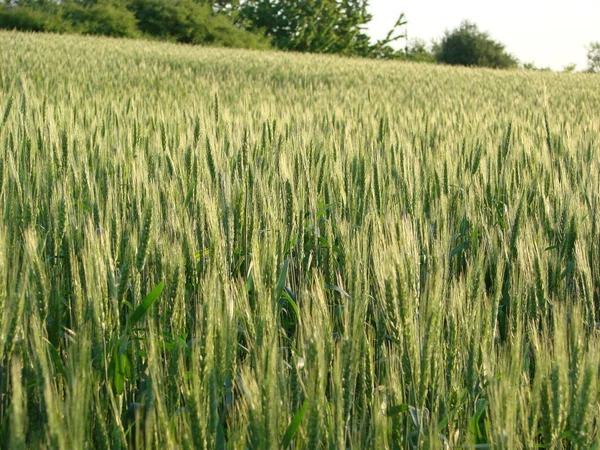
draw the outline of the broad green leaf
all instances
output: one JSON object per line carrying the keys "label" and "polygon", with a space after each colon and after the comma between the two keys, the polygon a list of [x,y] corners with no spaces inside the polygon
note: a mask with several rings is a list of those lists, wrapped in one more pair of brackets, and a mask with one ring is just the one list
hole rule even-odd
{"label": "broad green leaf", "polygon": [[438,433],[441,433],[443,430],[454,417],[459,410],[463,408],[464,397],[465,398],[467,394],[466,388],[460,395],[460,399],[457,405],[450,412],[446,414],[438,424]]}
{"label": "broad green leaf", "polygon": [[250,274],[247,279],[245,287],[246,287],[246,292],[249,293],[253,291],[254,289],[254,282],[252,274]]}
{"label": "broad green leaf", "polygon": [[137,307],[129,317],[129,324],[128,322],[129,329],[132,329],[138,321],[142,319],[152,305],[158,298],[162,292],[164,288],[164,282],[161,282],[155,287]]}
{"label": "broad green leaf", "polygon": [[284,435],[281,444],[281,448],[285,449],[290,446],[299,428],[309,404],[306,400],[301,407],[296,413],[293,418]]}
{"label": "broad green leaf", "polygon": [[125,380],[131,376],[131,365],[127,353],[122,352],[117,349],[115,349],[110,367],[113,379],[113,387],[116,395],[122,395],[124,391]]}
{"label": "broad green leaf", "polygon": [[290,306],[294,313],[298,321],[300,321],[300,313],[298,307],[296,303],[288,293],[284,290],[282,293],[281,298],[285,300]]}
{"label": "broad green leaf", "polygon": [[449,257],[451,258],[450,259],[459,254],[463,251],[469,247],[469,243],[470,242],[466,241],[460,244],[451,251]]}
{"label": "broad green leaf", "polygon": [[274,297],[276,301],[280,299],[285,285],[289,264],[289,257],[286,257],[284,261],[274,293],[275,295]]}
{"label": "broad green leaf", "polygon": [[407,404],[400,404],[389,408],[386,412],[386,413],[388,417],[392,417],[401,414],[403,414],[409,411],[409,408]]}
{"label": "broad green leaf", "polygon": [[50,355],[51,358],[57,373],[63,376],[66,376],[66,372],[60,356],[56,349],[48,340],[44,339],[45,342],[47,343]]}
{"label": "broad green leaf", "polygon": [[346,297],[351,298],[351,296],[343,289],[336,285],[328,284],[324,285],[325,289],[326,289],[335,291]]}
{"label": "broad green leaf", "polygon": [[479,421],[483,415],[484,411],[488,404],[488,401],[485,399],[479,399],[476,404],[477,408],[475,413],[471,419],[468,428],[470,433],[476,438],[481,437],[481,431],[479,427]]}

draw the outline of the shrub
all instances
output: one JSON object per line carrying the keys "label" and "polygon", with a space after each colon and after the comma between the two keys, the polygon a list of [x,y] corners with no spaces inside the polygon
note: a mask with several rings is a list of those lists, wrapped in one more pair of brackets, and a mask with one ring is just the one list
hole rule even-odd
{"label": "shrub", "polygon": [[138,22],[138,29],[144,34],[165,40],[171,40],[181,42],[191,42],[191,27],[190,18],[185,14],[183,2],[177,4],[171,1],[155,0],[135,0],[129,3],[129,7],[135,16]]}
{"label": "shrub", "polygon": [[138,28],[143,34],[161,39],[183,43],[200,44],[209,44],[245,48],[264,48],[269,46],[268,41],[258,35],[242,29],[234,25],[231,18],[223,15],[215,14],[210,6],[197,3],[190,0],[134,0],[128,5],[138,22]]}
{"label": "shrub", "polygon": [[216,14],[209,4],[202,4],[192,0],[132,0],[121,2],[110,0],[101,0],[92,2],[70,1],[59,3],[35,3],[18,6],[0,6],[0,28],[27,31],[88,34],[121,37],[130,37],[143,36],[182,43],[215,45],[228,47],[251,48],[268,48],[270,44],[268,39],[236,26],[232,18],[222,14]]}
{"label": "shrub", "polygon": [[464,21],[458,28],[450,32],[446,32],[438,50],[437,61],[445,64],[469,66],[473,66],[497,68],[510,68],[517,67],[518,62],[516,58],[505,51],[504,45],[491,39],[487,33],[480,31],[474,23]]}
{"label": "shrub", "polygon": [[247,48],[262,49],[271,47],[268,39],[264,37],[239,28],[231,23],[230,19],[224,16],[214,15],[211,20],[207,22],[208,28],[207,41],[215,45],[226,47],[239,48]]}
{"label": "shrub", "polygon": [[61,11],[63,19],[71,25],[73,29],[83,34],[104,35],[118,37],[134,37],[139,35],[137,27],[137,21],[133,13],[123,6],[109,2],[101,2],[87,8],[81,5],[73,3],[68,3],[63,6]]}
{"label": "shrub", "polygon": [[40,32],[48,30],[48,14],[36,9],[29,7],[12,8],[6,7],[0,7],[0,28],[23,31],[29,31]]}
{"label": "shrub", "polygon": [[426,42],[421,39],[411,39],[408,44],[405,53],[406,60],[417,62],[427,62],[431,63],[435,62],[435,56],[434,52],[430,50]]}

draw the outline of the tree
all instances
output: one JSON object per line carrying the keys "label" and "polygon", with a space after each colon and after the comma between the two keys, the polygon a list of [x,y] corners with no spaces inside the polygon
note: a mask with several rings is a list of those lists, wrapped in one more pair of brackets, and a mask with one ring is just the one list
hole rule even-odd
{"label": "tree", "polygon": [[46,31],[64,33],[95,34],[122,37],[148,37],[184,43],[244,48],[270,48],[270,42],[259,34],[254,34],[234,24],[233,11],[240,1],[210,0],[11,0],[10,5],[0,7],[0,28],[15,29],[27,31]]}
{"label": "tree", "polygon": [[592,42],[587,48],[588,53],[587,54],[588,63],[588,67],[587,71],[591,73],[600,73],[600,42]]}
{"label": "tree", "polygon": [[[146,35],[156,37],[163,40],[170,40],[182,43],[199,44],[208,44],[228,47],[251,48],[267,48],[269,45],[266,39],[235,26],[231,18],[224,14],[215,13],[214,5],[209,2],[200,2],[192,0],[129,0],[128,8],[133,12],[137,21],[139,30]],[[222,6],[231,5],[232,2],[221,2]]]}
{"label": "tree", "polygon": [[65,25],[65,31],[77,32],[83,34],[100,35],[118,37],[137,37],[139,34],[136,18],[122,3],[111,0],[105,0],[91,1],[87,0],[78,2],[73,1],[62,3],[57,12],[61,20]]}
{"label": "tree", "polygon": [[0,29],[8,29],[12,30],[42,32],[48,30],[48,17],[44,12],[30,7],[25,6],[17,8],[15,7],[0,7]]}
{"label": "tree", "polygon": [[459,27],[452,31],[446,33],[439,47],[437,58],[438,62],[454,65],[472,66],[498,68],[512,68],[517,66],[518,62],[516,58],[505,51],[504,45],[491,39],[487,33],[480,31],[474,23],[467,21],[463,21]]}
{"label": "tree", "polygon": [[291,0],[281,1],[259,0],[249,0],[241,8],[241,18],[246,21],[248,27],[256,31],[263,30],[266,36],[272,39],[275,46],[282,49],[304,52],[332,53],[346,50],[352,43],[345,39],[343,43],[338,41],[340,28],[344,28],[344,33],[356,34],[355,17],[343,18],[336,0]]}
{"label": "tree", "polygon": [[368,11],[368,0],[247,0],[242,4],[238,18],[251,31],[262,31],[273,43],[279,49],[303,52],[324,53],[332,53],[373,57],[380,57],[390,51],[388,44],[403,36],[394,34],[395,29],[404,24],[403,15],[386,39],[373,44],[364,32],[364,26],[372,19]]}

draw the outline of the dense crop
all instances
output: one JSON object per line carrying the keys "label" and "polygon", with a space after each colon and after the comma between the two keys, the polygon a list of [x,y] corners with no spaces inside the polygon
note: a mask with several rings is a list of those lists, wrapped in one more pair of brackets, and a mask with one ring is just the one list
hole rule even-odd
{"label": "dense crop", "polygon": [[596,75],[502,72],[286,54],[213,49],[95,38],[0,33],[0,440],[4,448],[279,448],[474,448],[597,448],[600,437],[600,84]]}

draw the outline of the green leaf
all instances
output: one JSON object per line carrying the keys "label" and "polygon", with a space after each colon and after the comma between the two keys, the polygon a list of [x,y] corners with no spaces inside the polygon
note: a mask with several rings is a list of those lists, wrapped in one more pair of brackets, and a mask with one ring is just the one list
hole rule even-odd
{"label": "green leaf", "polygon": [[285,449],[290,446],[296,433],[297,433],[306,411],[309,405],[308,401],[305,401],[301,407],[296,413],[293,418],[284,435],[282,439],[281,448]]}
{"label": "green leaf", "polygon": [[129,317],[129,321],[128,325],[129,329],[133,328],[137,322],[142,319],[154,302],[155,302],[162,292],[164,288],[164,282],[162,282],[156,286],[137,307]]}
{"label": "green leaf", "polygon": [[392,417],[401,414],[407,413],[409,410],[409,408],[407,404],[399,404],[388,409],[386,413],[388,417]]}
{"label": "green leaf", "polygon": [[60,355],[56,349],[48,340],[44,339],[44,340],[48,346],[49,352],[53,363],[57,373],[61,375],[66,377],[66,372],[63,364]]}
{"label": "green leaf", "polygon": [[285,291],[283,291],[281,297],[281,299],[285,300],[290,306],[294,313],[298,321],[300,321],[300,313],[298,307],[296,303],[289,294]]}
{"label": "green leaf", "polygon": [[287,276],[287,274],[289,266],[289,257],[286,257],[283,264],[275,290],[275,301],[279,300],[282,294],[285,284]]}
{"label": "green leaf", "polygon": [[462,392],[459,398],[459,402],[457,406],[456,406],[447,414],[444,417],[438,424],[437,430],[440,434],[448,424],[454,417],[459,410],[463,408],[464,400],[467,394],[467,390],[465,388]]}
{"label": "green leaf", "polygon": [[117,396],[118,395],[122,395],[124,391],[125,380],[131,376],[131,364],[128,356],[126,352],[123,352],[118,349],[115,349],[110,366],[110,370],[112,373],[113,388]]}
{"label": "green leaf", "polygon": [[316,213],[316,217],[319,219],[323,217],[327,211],[337,205],[336,204],[336,203],[329,204],[325,204],[321,202],[320,202]]}
{"label": "green leaf", "polygon": [[14,98],[10,97],[5,107],[4,113],[2,117],[2,125],[3,127],[6,123],[8,119],[13,103],[13,99]]}
{"label": "green leaf", "polygon": [[471,419],[468,428],[470,433],[478,440],[481,436],[481,431],[479,425],[479,423],[483,415],[484,411],[488,404],[488,401],[485,399],[479,399],[476,403],[477,408],[475,413]]}
{"label": "green leaf", "polygon": [[131,363],[129,357],[127,353],[122,353],[118,354],[120,355],[118,359],[118,368],[125,377],[127,379],[131,377]]}
{"label": "green leaf", "polygon": [[466,242],[463,242],[452,250],[449,255],[450,259],[459,254],[470,246],[468,241],[464,241]]}
{"label": "green leaf", "polygon": [[249,293],[253,292],[254,290],[254,283],[253,279],[252,274],[250,274],[247,279],[245,287],[246,287],[246,292]]}
{"label": "green leaf", "polygon": [[80,208],[86,213],[91,214],[92,212],[92,208],[85,202],[81,200],[78,200],[77,203]]}
{"label": "green leaf", "polygon": [[346,297],[351,298],[351,296],[343,289],[336,285],[328,284],[327,284],[323,287],[328,290],[332,290],[337,292],[343,296]]}

